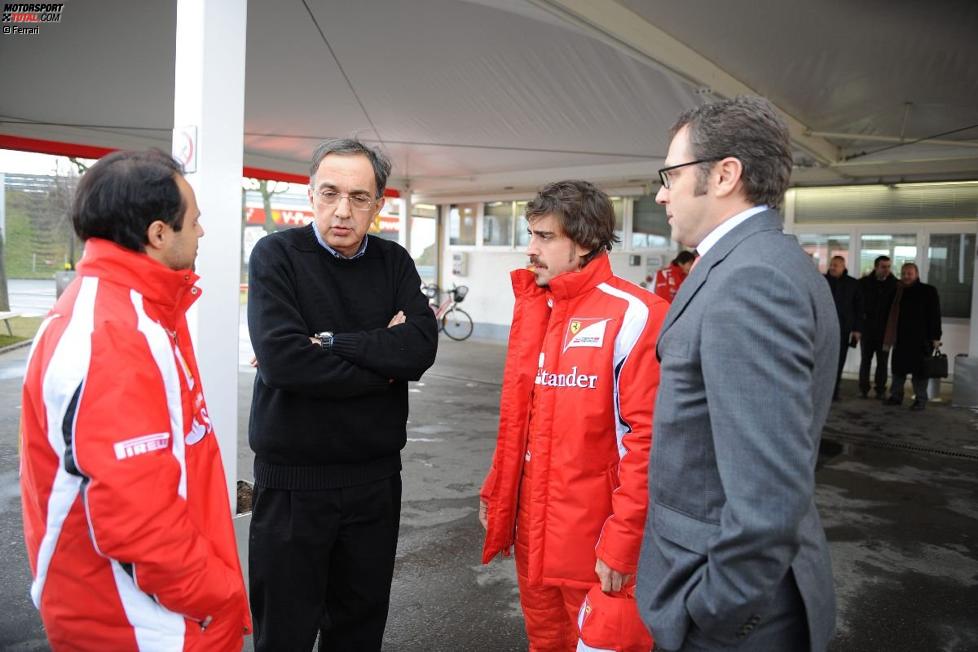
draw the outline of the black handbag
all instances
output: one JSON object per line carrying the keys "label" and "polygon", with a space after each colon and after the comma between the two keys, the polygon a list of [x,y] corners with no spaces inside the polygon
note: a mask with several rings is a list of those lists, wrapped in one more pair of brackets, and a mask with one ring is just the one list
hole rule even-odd
{"label": "black handbag", "polygon": [[929,354],[924,357],[922,367],[923,376],[927,378],[948,378],[948,360],[947,355],[942,353],[938,346]]}

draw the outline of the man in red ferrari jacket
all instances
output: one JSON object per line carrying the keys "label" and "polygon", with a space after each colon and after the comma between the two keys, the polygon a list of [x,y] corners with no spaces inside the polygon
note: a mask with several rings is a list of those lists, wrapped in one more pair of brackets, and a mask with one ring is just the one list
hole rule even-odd
{"label": "man in red ferrari jacket", "polygon": [[658,271],[655,278],[654,292],[667,301],[671,303],[674,299],[681,285],[688,275],[697,257],[693,252],[683,250],[676,256],[669,266]]}
{"label": "man in red ferrari jacket", "polygon": [[201,229],[195,195],[174,160],[161,152],[115,152],[99,160],[82,176],[71,212],[73,227],[86,246],[77,276],[41,325],[30,354],[24,382],[21,430],[21,490],[26,542],[33,579],[31,593],[53,650],[240,650],[251,623],[238,557],[219,449],[208,414],[184,313],[200,296],[193,270]]}
{"label": "man in red ferrari jacket", "polygon": [[[565,181],[547,185],[527,207],[530,267],[511,273],[516,299],[502,390],[498,439],[492,466],[480,493],[480,519],[487,530],[482,563],[515,547],[518,583],[531,650],[574,650],[578,640],[578,618],[586,593],[597,584],[608,594],[629,594],[636,570],[647,506],[647,470],[651,439],[652,411],[660,372],[653,348],[669,304],[655,295],[612,274],[608,254],[615,239],[613,207],[606,194],[584,181]],[[635,640],[618,641],[615,650],[648,650],[653,642],[640,626]]]}

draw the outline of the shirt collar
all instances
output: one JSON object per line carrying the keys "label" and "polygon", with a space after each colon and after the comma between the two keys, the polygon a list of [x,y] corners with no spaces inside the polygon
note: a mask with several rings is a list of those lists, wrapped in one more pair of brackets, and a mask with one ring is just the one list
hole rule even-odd
{"label": "shirt collar", "polygon": [[696,248],[696,250],[700,257],[704,256],[722,237],[749,218],[768,209],[767,205],[755,206],[733,216],[714,228],[699,244]]}
{"label": "shirt collar", "polygon": [[348,260],[353,260],[362,257],[365,253],[368,241],[368,236],[365,235],[357,252],[353,255],[349,257],[346,256],[337,251],[328,244],[327,244],[313,222],[311,225],[310,225],[316,238],[320,245],[336,258]]}

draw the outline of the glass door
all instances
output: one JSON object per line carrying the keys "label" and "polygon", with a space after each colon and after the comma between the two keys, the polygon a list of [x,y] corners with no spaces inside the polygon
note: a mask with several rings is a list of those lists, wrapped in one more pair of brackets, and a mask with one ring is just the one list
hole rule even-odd
{"label": "glass door", "polygon": [[419,275],[424,283],[433,283],[437,281],[438,263],[439,258],[438,247],[438,206],[427,204],[413,204],[412,209],[412,214],[410,238],[410,253],[415,262]]}

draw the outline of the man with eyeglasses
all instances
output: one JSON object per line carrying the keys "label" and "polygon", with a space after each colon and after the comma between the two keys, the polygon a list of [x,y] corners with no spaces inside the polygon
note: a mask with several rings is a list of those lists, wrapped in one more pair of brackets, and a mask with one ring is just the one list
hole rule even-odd
{"label": "man with eyeglasses", "polygon": [[814,503],[814,475],[821,434],[830,406],[839,350],[839,325],[830,289],[794,237],[783,234],[781,217],[774,209],[782,200],[791,175],[792,159],[788,128],[767,99],[743,97],[700,106],[683,114],[674,126],[656,201],[665,207],[674,240],[697,249],[700,257],[672,303],[656,344],[662,372],[655,407],[649,479],[650,502],[637,585],[638,604],[660,650],[825,650],[834,629],[835,603],[828,546]]}
{"label": "man with eyeglasses", "polygon": [[308,195],[316,217],[310,226],[277,232],[260,240],[250,256],[248,323],[258,364],[248,437],[254,453],[255,490],[249,549],[250,591],[257,651],[311,649],[319,632],[321,650],[380,650],[386,622],[399,523],[401,490],[400,451],[405,446],[409,380],[418,380],[435,359],[438,331],[410,254],[397,244],[366,233],[382,207],[390,162],[378,152],[354,140],[328,140],[314,152]]}

